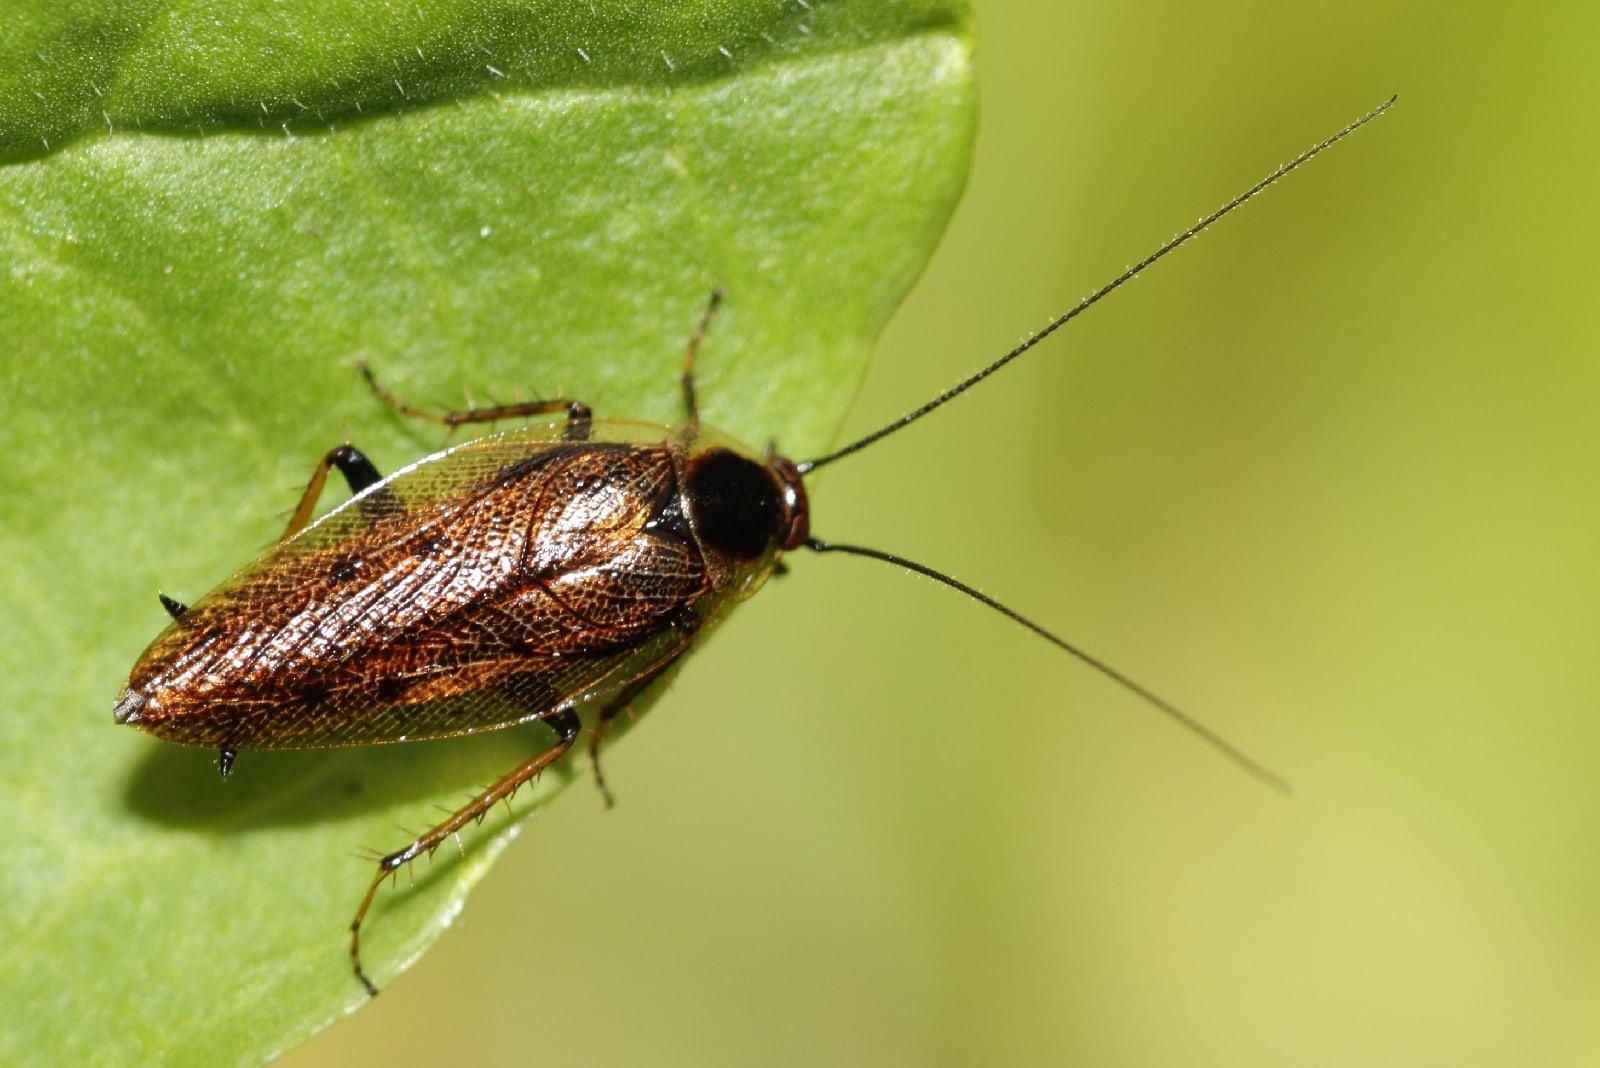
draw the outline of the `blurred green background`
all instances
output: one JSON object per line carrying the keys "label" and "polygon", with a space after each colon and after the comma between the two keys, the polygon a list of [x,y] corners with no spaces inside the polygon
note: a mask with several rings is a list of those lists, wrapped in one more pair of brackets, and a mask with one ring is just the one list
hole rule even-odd
{"label": "blurred green background", "polygon": [[869,430],[1001,351],[1191,220],[1395,91],[1394,113],[1143,278],[1036,355],[946,412],[817,481],[814,529],[944,566],[1107,658],[1292,779],[1294,799],[1276,797],[1135,700],[1005,621],[927,583],[860,560],[803,558],[702,650],[607,768],[620,802],[609,814],[581,788],[531,822],[435,952],[370,1006],[281,1062],[622,1064],[1579,1065],[1600,1061],[1600,805],[1596,662],[1600,345],[1593,307],[1600,17],[1590,5],[1073,5],[980,1],[983,122],[973,183],[938,257],[886,337],[848,429]]}

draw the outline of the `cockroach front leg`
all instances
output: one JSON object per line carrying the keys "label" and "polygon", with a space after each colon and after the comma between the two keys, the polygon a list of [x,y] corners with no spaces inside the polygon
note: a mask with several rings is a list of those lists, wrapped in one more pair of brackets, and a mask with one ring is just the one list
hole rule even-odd
{"label": "cockroach front leg", "polygon": [[355,975],[371,996],[376,996],[379,990],[363,969],[360,954],[360,929],[380,886],[403,865],[434,852],[440,844],[467,826],[482,819],[500,802],[512,796],[519,788],[562,757],[571,747],[582,726],[578,717],[572,710],[564,710],[542,720],[558,733],[558,742],[539,753],[496,782],[448,818],[403,849],[383,857],[377,863],[378,869],[350,925],[351,938],[349,950]]}

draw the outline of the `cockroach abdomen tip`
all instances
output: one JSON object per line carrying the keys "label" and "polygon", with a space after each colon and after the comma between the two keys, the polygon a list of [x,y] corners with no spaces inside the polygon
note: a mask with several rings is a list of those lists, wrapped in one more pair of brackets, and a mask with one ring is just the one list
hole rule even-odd
{"label": "cockroach abdomen tip", "polygon": [[125,691],[114,706],[114,717],[116,722],[120,724],[133,724],[141,721],[140,711],[147,702],[147,698],[141,694],[130,691]]}

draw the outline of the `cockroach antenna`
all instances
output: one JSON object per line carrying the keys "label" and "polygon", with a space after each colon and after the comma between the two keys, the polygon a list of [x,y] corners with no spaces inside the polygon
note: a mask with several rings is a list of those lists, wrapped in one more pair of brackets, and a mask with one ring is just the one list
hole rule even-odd
{"label": "cockroach antenna", "polygon": [[[959,396],[1028,351],[1144,271],[1289,174],[1387,111],[1398,97],[1394,96],[1326,139],[1314,145],[1160,246],[998,359],[907,414],[832,453],[794,465],[801,476],[862,449],[906,427]],[[805,547],[819,553],[833,552],[870,558],[895,565],[941,583],[1012,619],[1164,713],[1257,779],[1285,795],[1293,792],[1286,779],[1252,758],[1203,723],[1102,660],[974,588],[935,569],[880,550],[807,538]]]}
{"label": "cockroach antenna", "polygon": [[1386,112],[1398,100],[1395,95],[1336,133],[1305,151],[1166,242],[1153,252],[1095,291],[998,359],[909,413],[857,440],[822,457],[800,462],[796,466],[802,476],[853,453],[908,426],[954,399],[1033,348],[1059,329],[1113,293],[1146,269],[1176,250],[1304,164]]}
{"label": "cockroach antenna", "polygon": [[820,553],[834,552],[882,561],[924,576],[955,590],[1011,619],[1148,703],[1194,734],[1252,776],[1284,795],[1292,794],[1292,786],[1285,778],[1251,757],[1202,722],[1101,659],[1057,635],[1025,616],[973,587],[935,569],[900,556],[867,547],[826,542],[809,537],[805,544],[808,549]]}

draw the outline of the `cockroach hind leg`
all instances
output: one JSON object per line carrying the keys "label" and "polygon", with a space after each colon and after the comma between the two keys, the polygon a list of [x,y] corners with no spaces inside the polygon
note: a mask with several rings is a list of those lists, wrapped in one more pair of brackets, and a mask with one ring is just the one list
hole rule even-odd
{"label": "cockroach hind leg", "polygon": [[158,592],[158,597],[163,607],[174,620],[181,619],[188,610],[188,606],[182,602]]}
{"label": "cockroach hind leg", "polygon": [[227,745],[223,745],[219,750],[218,768],[221,778],[226,780],[231,772],[237,755],[237,750]]}
{"label": "cockroach hind leg", "polygon": [[360,946],[361,928],[381,885],[402,866],[421,856],[430,854],[443,842],[482,818],[498,804],[569,751],[581,727],[578,716],[568,708],[542,719],[558,734],[558,740],[491,785],[439,824],[416,839],[403,849],[382,857],[377,864],[377,870],[351,922],[349,951],[354,975],[370,996],[376,996],[378,988],[363,967]]}

